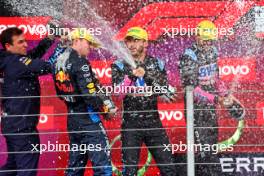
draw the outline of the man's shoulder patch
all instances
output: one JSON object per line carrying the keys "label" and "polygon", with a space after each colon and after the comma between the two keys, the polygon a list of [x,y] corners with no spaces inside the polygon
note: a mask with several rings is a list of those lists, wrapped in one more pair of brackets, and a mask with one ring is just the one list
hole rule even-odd
{"label": "man's shoulder patch", "polygon": [[215,56],[218,56],[218,51],[216,47],[213,47],[213,51]]}
{"label": "man's shoulder patch", "polygon": [[28,57],[22,57],[18,60],[21,62],[26,65],[29,65],[32,61],[33,60]]}
{"label": "man's shoulder patch", "polygon": [[124,68],[124,63],[120,60],[116,60],[115,62],[114,60],[114,64],[118,66],[119,69],[123,70]]}
{"label": "man's shoulder patch", "polygon": [[164,70],[165,66],[165,62],[162,60],[158,58],[157,57],[157,62],[160,70]]}
{"label": "man's shoulder patch", "polygon": [[184,55],[186,55],[190,57],[191,57],[192,60],[197,61],[197,57],[195,53],[192,49],[186,49],[184,53]]}

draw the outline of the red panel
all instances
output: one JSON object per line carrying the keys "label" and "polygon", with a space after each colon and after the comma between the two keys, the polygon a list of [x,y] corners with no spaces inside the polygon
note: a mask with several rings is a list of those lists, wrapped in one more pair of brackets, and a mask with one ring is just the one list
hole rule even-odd
{"label": "red panel", "polygon": [[240,18],[240,17],[244,15],[252,8],[255,3],[254,1],[244,1],[240,2],[234,2],[229,4],[223,12],[215,21],[216,26],[219,28],[225,28],[227,29],[233,27]]}
{"label": "red panel", "polygon": [[54,115],[53,117],[54,111],[54,107],[52,106],[41,106],[41,111],[39,119],[38,129],[41,130],[53,130],[55,129],[54,122]]}
{"label": "red panel", "polygon": [[256,106],[257,110],[257,116],[256,123],[261,126],[263,126],[264,124],[264,102],[258,102]]}
{"label": "red panel", "polygon": [[[207,18],[215,16],[219,14],[225,7],[228,3],[226,2],[170,2],[168,3],[157,3],[151,4],[141,9],[126,25],[122,28],[116,36],[116,39],[122,39],[124,36],[126,32],[130,27],[137,26],[145,27],[152,21],[158,18],[164,18],[185,17],[195,17],[197,18],[202,16]],[[147,32],[151,33],[154,31],[149,31]],[[159,26],[162,27],[164,26]]]}
{"label": "red panel", "polygon": [[158,104],[159,114],[160,114],[160,118],[164,127],[169,127],[182,126],[186,126],[186,124],[184,114],[184,102],[180,102],[182,103],[172,103],[170,104],[166,103],[162,103]]}
{"label": "red panel", "polygon": [[100,83],[105,84],[111,84],[111,65],[113,61],[91,61],[91,65],[93,70],[98,78],[99,78],[100,82]]}
{"label": "red panel", "polygon": [[[192,26],[196,26],[198,22],[204,19],[209,19],[214,20],[216,18],[215,23],[218,28],[226,28],[224,29],[232,28],[240,18],[242,16],[247,12],[255,5],[260,5],[264,4],[263,1],[257,2],[253,1],[233,2],[177,2],[161,3],[157,3],[151,4],[141,9],[118,33],[115,37],[116,39],[120,40],[124,37],[126,32],[129,28],[134,26],[138,26],[142,27],[146,29],[150,36],[150,40],[156,40],[164,31],[160,28],[171,27],[178,27],[180,23],[184,25],[188,22],[185,21],[190,21],[194,18],[196,19]],[[175,18],[181,18],[179,19],[176,20]]]}
{"label": "red panel", "polygon": [[219,59],[218,63],[220,72],[220,78],[226,81],[238,81],[243,82],[254,81],[256,78],[256,59],[254,58],[228,58],[224,59]]}
{"label": "red panel", "polygon": [[23,30],[25,34],[26,39],[29,40],[39,40],[45,37],[47,34],[46,24],[47,24],[51,17],[0,17],[1,24],[0,25],[0,33],[8,27],[12,27],[16,26]]}

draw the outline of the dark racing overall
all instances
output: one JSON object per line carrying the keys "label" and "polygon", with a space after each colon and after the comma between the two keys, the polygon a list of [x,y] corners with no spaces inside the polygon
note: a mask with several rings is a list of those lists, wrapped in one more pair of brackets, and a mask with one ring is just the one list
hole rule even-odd
{"label": "dark racing overall", "polygon": [[[137,174],[140,153],[140,149],[143,143],[144,142],[153,156],[159,168],[162,175],[171,176],[176,174],[173,156],[172,157],[171,151],[166,151],[164,145],[170,144],[168,137],[159,117],[157,102],[158,94],[154,94],[149,96],[140,95],[140,96],[128,94],[124,97],[123,104],[123,117],[121,137],[122,142],[123,168],[123,174],[127,176],[133,176]],[[145,76],[143,78],[144,82],[142,86],[152,86],[156,85],[163,86],[168,86],[167,77],[164,62],[149,56],[146,56],[143,62],[136,62],[137,66],[144,68],[145,72]],[[133,86],[138,85],[139,79],[143,79],[133,76],[131,66],[122,61],[118,60],[112,65],[112,82],[113,86],[126,84],[126,86]]]}
{"label": "dark racing overall", "polygon": [[[96,95],[98,83],[98,80],[96,79],[89,62],[83,57],[79,56],[75,50],[70,48],[64,49],[58,46],[53,56],[57,57],[53,75],[56,87],[57,94],[65,101],[68,109],[68,113],[67,130],[68,128],[71,147],[75,145],[79,146],[84,145],[88,146],[92,145],[97,146],[85,152],[81,151],[70,151],[68,168],[66,171],[66,175],[71,176],[84,175],[86,165],[88,160],[92,161],[94,176],[112,176],[112,170],[110,158],[109,144],[107,136],[98,112],[101,112],[107,97],[99,97]],[[85,132],[78,132],[83,131]]]}
{"label": "dark racing overall", "polygon": [[[0,170],[18,170],[29,169],[28,171],[12,172],[0,172],[0,175],[7,175],[32,176],[37,175],[37,169],[39,158],[39,153],[22,152],[33,150],[32,145],[36,145],[40,143],[37,127],[38,123],[38,119],[40,112],[40,88],[38,76],[51,73],[52,69],[51,64],[40,59],[52,44],[53,40],[46,38],[41,41],[37,47],[32,50],[26,55],[13,54],[4,50],[0,50],[0,68],[4,75],[4,82],[2,86],[2,94],[4,98],[2,99],[3,113],[1,124],[1,129],[6,140],[8,152],[15,152],[8,155],[7,163]],[[30,133],[23,135],[18,133]],[[16,153],[21,152],[23,153]]]}
{"label": "dark racing overall", "polygon": [[[206,145],[210,145],[217,144],[218,140],[218,136],[217,121],[216,111],[217,95],[221,94],[225,94],[225,90],[221,84],[218,74],[218,68],[217,61],[218,55],[216,47],[212,47],[207,51],[199,49],[195,43],[191,48],[186,49],[180,60],[180,70],[182,82],[183,86],[185,87],[190,85],[194,87],[194,120],[195,128],[194,133],[196,144]],[[199,151],[196,156],[196,162],[199,163],[203,162],[206,163],[216,163],[217,159],[216,154],[207,151]],[[205,174],[203,169],[197,169],[196,173],[199,175],[199,173],[203,175]],[[203,165],[197,164],[197,168],[202,168],[206,166]],[[218,167],[214,165],[207,167]],[[209,175],[214,174],[209,171]]]}

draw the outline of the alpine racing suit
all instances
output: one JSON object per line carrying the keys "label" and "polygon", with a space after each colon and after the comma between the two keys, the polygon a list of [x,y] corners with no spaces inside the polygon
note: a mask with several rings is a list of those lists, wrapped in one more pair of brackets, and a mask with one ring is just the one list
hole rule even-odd
{"label": "alpine racing suit", "polygon": [[[13,153],[9,154],[6,164],[2,167],[0,171],[7,170],[26,170],[24,171],[14,172],[0,172],[0,176],[4,175],[33,176],[37,174],[36,168],[37,169],[39,157],[39,153],[30,153],[25,151],[30,151],[33,149],[32,145],[36,145],[40,143],[37,129],[38,119],[40,112],[40,88],[38,76],[51,73],[52,69],[51,64],[40,59],[52,44],[53,40],[45,37],[36,48],[28,52],[28,56],[15,54],[2,50],[0,52],[0,70],[3,71],[4,77],[4,82],[2,86],[2,92],[3,98],[2,102],[3,108],[3,114],[1,122],[1,126],[2,132],[6,140],[8,152],[23,152],[21,153]],[[23,135],[18,133],[30,133]],[[28,168],[31,171],[26,171]]]}
{"label": "alpine racing suit", "polygon": [[[132,176],[137,175],[138,166],[137,167],[140,156],[140,149],[144,141],[155,160],[159,168],[162,175],[170,176],[176,174],[173,156],[171,152],[165,149],[164,145],[170,145],[169,140],[165,130],[162,125],[158,112],[157,101],[159,94],[153,94],[149,96],[145,96],[143,95],[139,96],[131,94],[126,94],[123,100],[123,116],[121,136],[122,146],[123,175],[128,176]],[[159,59],[154,58],[150,56],[146,56],[143,62],[136,62],[137,66],[144,68],[145,72],[143,79],[146,86],[160,85],[161,86],[167,86],[167,77],[164,62]],[[126,86],[135,86],[139,78],[133,76],[131,67],[123,61],[117,60],[112,65],[112,82],[113,86],[120,86],[126,84]]]}
{"label": "alpine racing suit", "polygon": [[[70,151],[68,166],[66,173],[67,176],[80,176],[84,174],[88,159],[91,160],[94,172],[94,176],[112,176],[112,170],[110,158],[109,142],[104,128],[98,113],[103,106],[103,98],[96,96],[98,80],[96,79],[89,62],[83,57],[79,56],[77,52],[73,49],[70,49],[65,62],[63,66],[65,70],[59,70],[54,76],[56,86],[57,94],[64,98],[68,109],[68,115],[67,128],[69,132],[71,150],[75,145],[80,146],[85,145],[88,147],[92,145],[95,147],[88,150],[84,154],[82,150],[74,151]],[[55,65],[56,68],[58,66],[58,62]],[[86,131],[84,132],[77,132],[79,131]],[[62,55],[66,53],[65,51]]]}
{"label": "alpine racing suit", "polygon": [[[217,63],[218,55],[217,49],[213,46],[208,50],[206,51],[198,48],[195,43],[191,48],[186,49],[184,53],[181,57],[179,67],[181,75],[182,84],[185,87],[190,85],[194,87],[194,123],[195,127],[194,133],[196,144],[206,145],[210,145],[217,144],[218,140],[218,135],[216,109],[216,104],[218,101],[217,95],[224,96],[228,93],[223,83],[219,80],[218,65]],[[204,175],[206,173],[209,175],[215,175],[217,165],[210,165],[200,164],[201,162],[210,163],[217,163],[217,155],[207,151],[203,151],[198,152],[196,157],[197,167],[196,173]],[[209,172],[204,172],[207,167],[209,168]]]}

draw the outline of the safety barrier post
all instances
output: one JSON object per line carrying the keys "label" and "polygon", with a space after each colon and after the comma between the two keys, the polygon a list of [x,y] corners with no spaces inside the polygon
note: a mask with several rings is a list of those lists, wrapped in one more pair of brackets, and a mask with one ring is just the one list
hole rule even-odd
{"label": "safety barrier post", "polygon": [[186,99],[187,117],[187,144],[188,148],[187,153],[187,175],[190,176],[195,176],[195,167],[194,148],[194,115],[193,96],[193,87],[191,86],[187,86],[186,89]]}

